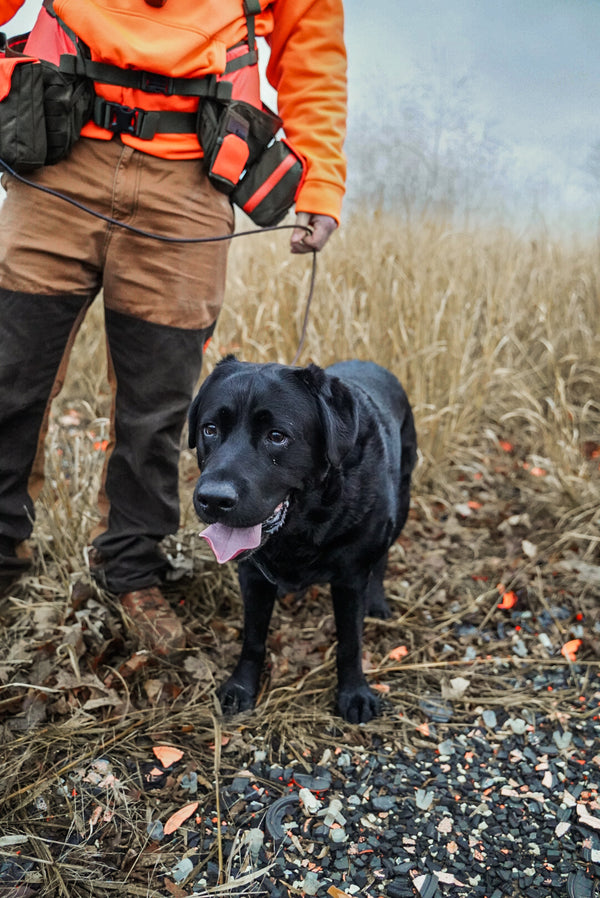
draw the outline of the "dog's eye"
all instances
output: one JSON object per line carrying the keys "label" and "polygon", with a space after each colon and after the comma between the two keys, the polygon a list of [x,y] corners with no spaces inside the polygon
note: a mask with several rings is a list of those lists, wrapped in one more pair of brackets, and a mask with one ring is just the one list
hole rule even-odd
{"label": "dog's eye", "polygon": [[218,428],[216,424],[210,422],[203,425],[202,431],[204,436],[209,438],[216,436],[218,432]]}
{"label": "dog's eye", "polygon": [[267,441],[276,446],[282,446],[286,445],[289,441],[287,436],[283,433],[277,430],[271,430],[267,435]]}

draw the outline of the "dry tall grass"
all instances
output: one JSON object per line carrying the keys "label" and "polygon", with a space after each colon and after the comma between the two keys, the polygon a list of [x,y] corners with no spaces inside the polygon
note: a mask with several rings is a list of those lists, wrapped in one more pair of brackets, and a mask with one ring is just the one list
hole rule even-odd
{"label": "dry tall grass", "polygon": [[[600,302],[598,295],[600,261],[596,245],[568,245],[543,234],[533,239],[504,229],[459,231],[438,220],[407,226],[378,214],[348,222],[319,258],[315,293],[302,363],[312,360],[322,365],[347,357],[371,358],[393,369],[405,384],[416,413],[421,455],[414,486],[415,514],[406,528],[407,544],[394,546],[389,574],[392,621],[368,624],[369,675],[390,687],[387,713],[359,733],[339,731],[339,721],[325,715],[333,703],[333,620],[319,593],[277,610],[280,635],[272,658],[271,683],[250,721],[222,723],[215,713],[214,686],[236,650],[241,611],[232,566],[219,567],[200,546],[190,497],[197,470],[192,453],[185,449],[182,462],[183,559],[194,559],[194,577],[182,580],[179,610],[189,630],[190,650],[181,666],[166,662],[151,674],[121,673],[120,620],[115,601],[105,595],[76,606],[71,586],[83,576],[82,554],[94,516],[110,399],[106,384],[101,303],[95,303],[76,343],[68,378],[53,415],[47,448],[47,480],[36,523],[39,562],[34,573],[5,604],[0,630],[5,696],[2,710],[17,719],[0,722],[5,748],[0,755],[0,832],[31,834],[40,896],[156,894],[157,871],[167,872],[186,850],[181,835],[158,851],[148,849],[147,823],[183,802],[177,785],[147,795],[139,786],[139,766],[150,754],[150,744],[163,739],[186,748],[186,762],[202,776],[202,813],[210,814],[221,782],[264,745],[274,761],[290,750],[301,762],[307,745],[317,757],[334,742],[355,748],[378,734],[397,748],[423,742],[421,697],[441,697],[446,680],[463,672],[471,684],[463,702],[455,701],[452,727],[469,727],[482,707],[503,709],[509,688],[518,709],[555,715],[597,686],[596,609],[600,555]],[[247,360],[290,362],[297,349],[312,260],[289,255],[286,232],[235,240],[231,249],[228,298],[207,358],[206,371],[227,351]],[[496,584],[500,578],[519,591],[519,609],[538,612],[554,605],[557,592],[586,628],[585,659],[561,693],[535,690],[537,669],[567,667],[558,647],[570,636],[569,623],[550,616],[551,655],[528,633],[525,659],[513,653],[515,631],[501,621]],[[64,784],[82,797],[81,768],[94,758],[107,758],[134,791],[99,840]],[[31,807],[33,799],[65,801],[47,820]],[[471,496],[483,498],[480,520],[457,511]],[[391,665],[388,653],[402,641],[409,645],[408,659]],[[468,647],[454,627],[460,621],[474,624]],[[546,470],[539,480],[524,470],[522,461]],[[498,644],[491,655],[487,638],[498,623]],[[225,726],[230,742],[222,758],[218,752]],[[515,450],[504,454],[498,441],[510,440]],[[77,846],[70,837],[80,827],[83,841]],[[47,725],[36,727],[36,710]],[[198,874],[208,859],[199,855]]]}
{"label": "dry tall grass", "polygon": [[[600,261],[594,240],[585,245],[554,240],[544,232],[534,238],[502,228],[462,231],[436,219],[408,225],[378,214],[349,221],[319,257],[316,287],[302,363],[312,360],[322,365],[347,357],[371,358],[392,369],[404,383],[416,412],[422,460],[417,482],[445,494],[449,466],[477,457],[484,440],[504,438],[514,441],[522,453],[537,456],[556,474],[560,502],[566,509],[600,504],[599,484],[591,478],[581,450],[584,443],[600,441]],[[207,360],[206,372],[224,352],[234,351],[245,360],[291,362],[297,346],[310,276],[310,258],[291,256],[287,250],[288,232],[255,235],[232,242],[227,299]],[[86,400],[95,416],[107,413],[106,391],[103,385],[103,343],[100,307],[93,310],[77,345],[62,400]]]}

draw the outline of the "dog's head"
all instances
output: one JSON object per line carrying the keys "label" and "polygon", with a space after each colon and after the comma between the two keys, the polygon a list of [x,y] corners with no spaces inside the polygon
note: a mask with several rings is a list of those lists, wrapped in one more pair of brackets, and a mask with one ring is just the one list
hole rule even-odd
{"label": "dog's head", "polygon": [[358,429],[357,411],[350,391],[337,379],[316,366],[296,368],[281,365],[244,363],[230,356],[220,362],[204,382],[191,406],[189,417],[189,445],[196,448],[201,475],[194,491],[194,507],[201,521],[218,526],[205,532],[219,560],[226,560],[260,545],[274,532],[284,525],[291,501],[304,490],[321,482],[332,467],[339,467],[355,442]]}

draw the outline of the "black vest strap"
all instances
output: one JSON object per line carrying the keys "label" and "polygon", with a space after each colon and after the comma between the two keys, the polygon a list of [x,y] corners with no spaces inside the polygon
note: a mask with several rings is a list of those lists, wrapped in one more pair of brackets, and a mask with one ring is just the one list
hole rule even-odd
{"label": "black vest strap", "polygon": [[[175,78],[148,71],[122,68],[111,64],[92,61],[89,57],[89,50],[63,22],[59,20],[66,33],[74,40],[80,51],[76,54],[63,54],[60,59],[60,71],[70,74],[85,76],[96,82],[135,89],[148,93],[205,98],[209,97],[224,101],[231,100],[232,86],[230,82],[221,80],[213,74],[196,78]],[[255,22],[255,15],[261,12],[260,0],[242,0],[246,19],[248,36],[247,51],[228,60],[223,75],[237,71],[244,67],[256,65],[258,61],[258,50],[256,45]],[[50,14],[57,18],[53,8],[53,0],[43,0],[44,6]],[[104,111],[96,113],[99,119],[106,120],[108,115]],[[187,121],[181,130],[189,131]],[[162,127],[161,121],[160,131],[169,130]],[[121,107],[127,111],[130,107]],[[119,104],[104,104],[115,106]]]}
{"label": "black vest strap", "polygon": [[244,0],[244,9],[246,17],[247,27],[248,41],[249,51],[256,51],[255,20],[255,16],[261,12],[260,0]]}

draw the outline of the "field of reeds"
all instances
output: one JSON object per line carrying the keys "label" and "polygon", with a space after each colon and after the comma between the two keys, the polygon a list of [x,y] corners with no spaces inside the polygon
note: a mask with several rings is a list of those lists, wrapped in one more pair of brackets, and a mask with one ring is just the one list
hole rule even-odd
{"label": "field of reeds", "polygon": [[[96,518],[94,501],[102,464],[110,400],[105,379],[101,300],[95,303],[77,341],[67,381],[55,405],[47,447],[47,477],[35,528],[36,569],[0,604],[1,819],[10,832],[39,833],[43,827],[31,802],[58,803],[57,783],[64,791],[53,832],[57,843],[79,827],[84,841],[60,857],[45,846],[40,875],[45,895],[110,894],[116,848],[90,862],[83,857],[90,835],[86,813],[68,798],[93,758],[109,758],[130,798],[110,806],[120,834],[121,853],[131,859],[130,894],[148,895],[155,869],[138,862],[147,848],[146,822],[161,804],[135,785],[156,741],[182,746],[189,769],[202,770],[205,805],[213,799],[220,777],[239,768],[259,746],[275,760],[280,752],[322,751],[327,744],[368,747],[375,736],[399,747],[414,745],[432,736],[422,696],[453,697],[453,724],[466,726],[482,708],[505,708],[507,689],[520,682],[516,708],[540,709],[550,698],[531,687],[537,670],[567,668],[572,680],[555,707],[598,685],[600,626],[600,255],[596,241],[554,239],[549,233],[523,234],[502,227],[464,230],[438,220],[407,223],[378,214],[350,219],[318,258],[315,289],[301,362],[325,365],[343,358],[373,359],[394,371],[404,384],[415,411],[419,443],[410,520],[391,557],[388,584],[393,620],[366,623],[365,668],[384,698],[385,714],[368,729],[343,726],[333,715],[333,625],[324,589],[284,602],[276,615],[268,681],[257,710],[240,721],[222,721],[213,691],[237,650],[241,611],[233,567],[217,568],[199,539],[190,499],[196,472],[194,454],[184,448],[181,467],[182,529],[167,545],[181,576],[167,592],[186,621],[190,648],[181,664],[162,663],[155,669],[127,667],[132,651],[114,600],[90,589],[74,601],[74,586],[89,582],[84,557],[87,535]],[[288,254],[289,231],[237,239],[231,245],[227,300],[206,359],[205,374],[225,352],[246,360],[291,362],[299,343],[312,259]],[[532,627],[514,631],[508,595]],[[467,686],[453,693],[449,685],[459,676]],[[547,641],[539,640],[543,611]]]}

